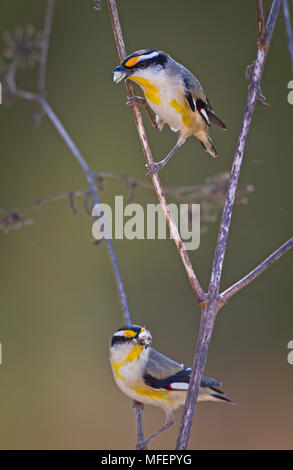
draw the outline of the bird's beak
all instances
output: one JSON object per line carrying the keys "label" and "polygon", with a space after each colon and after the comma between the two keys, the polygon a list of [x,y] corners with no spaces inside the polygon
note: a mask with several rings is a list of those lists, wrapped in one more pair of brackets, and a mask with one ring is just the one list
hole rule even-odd
{"label": "bird's beak", "polygon": [[116,67],[113,72],[114,76],[113,77],[114,84],[115,82],[116,84],[120,82],[127,77],[127,70],[123,65],[119,65],[121,66]]}

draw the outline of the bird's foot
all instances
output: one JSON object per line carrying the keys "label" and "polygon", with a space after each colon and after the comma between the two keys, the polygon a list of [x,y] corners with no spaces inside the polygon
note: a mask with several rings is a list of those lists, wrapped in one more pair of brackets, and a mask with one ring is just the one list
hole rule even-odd
{"label": "bird's foot", "polygon": [[132,400],[132,408],[134,408],[138,405],[140,406],[141,410],[144,410],[144,404],[135,400]]}
{"label": "bird's foot", "polygon": [[130,108],[131,107],[136,106],[134,105],[146,106],[147,103],[144,97],[134,96],[129,97],[128,95],[125,105]]}
{"label": "bird's foot", "polygon": [[163,125],[162,123],[157,123],[156,119],[152,111],[145,98],[144,97],[134,96],[130,96],[132,97],[127,97],[127,100],[125,104],[128,108],[130,108],[137,105],[145,107],[146,110],[148,114],[152,124],[155,129],[160,130],[162,129]]}
{"label": "bird's foot", "polygon": [[156,163],[157,162],[153,162],[149,164],[146,164],[147,170],[148,170],[146,174],[148,176],[152,176],[157,173],[164,167],[164,163],[160,162]]}
{"label": "bird's foot", "polygon": [[144,449],[149,443],[151,441],[162,433],[168,429],[174,424],[174,420],[172,418],[172,420],[166,423],[162,428],[147,439],[137,444],[136,447],[137,450],[142,449]]}

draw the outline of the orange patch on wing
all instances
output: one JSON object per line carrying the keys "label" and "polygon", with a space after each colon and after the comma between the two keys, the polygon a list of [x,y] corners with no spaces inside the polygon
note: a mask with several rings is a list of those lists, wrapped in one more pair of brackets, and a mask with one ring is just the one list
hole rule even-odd
{"label": "orange patch on wing", "polygon": [[136,63],[138,60],[140,56],[137,56],[133,57],[129,59],[128,60],[125,64],[125,66],[130,67],[131,67],[136,64]]}

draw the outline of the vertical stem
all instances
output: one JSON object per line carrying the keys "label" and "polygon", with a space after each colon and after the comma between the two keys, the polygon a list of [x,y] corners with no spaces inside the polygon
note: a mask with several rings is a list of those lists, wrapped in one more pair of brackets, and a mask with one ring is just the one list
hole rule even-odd
{"label": "vertical stem", "polygon": [[288,0],[283,0],[282,2],[284,19],[285,23],[286,32],[290,57],[291,66],[292,72],[293,74],[293,36],[291,23],[290,18],[290,12],[288,2]]}
{"label": "vertical stem", "polygon": [[50,36],[53,18],[54,12],[55,0],[48,0],[47,10],[46,12],[44,28],[42,38],[42,47],[40,60],[39,77],[39,93],[42,95],[45,91],[46,71],[49,42]]}
{"label": "vertical stem", "polygon": [[177,440],[176,449],[178,450],[187,448],[196,405],[202,377],[207,359],[208,350],[213,330],[218,307],[218,301],[214,301],[202,309],[200,328],[192,370],[188,392],[184,408],[180,427]]}
{"label": "vertical stem", "polygon": [[258,29],[259,45],[262,45],[264,41],[265,29],[264,19],[263,8],[263,0],[256,0],[257,20]]}
{"label": "vertical stem", "polygon": [[[164,189],[160,180],[158,174],[153,174],[152,180],[160,203],[166,218],[169,228],[186,271],[189,280],[199,302],[200,303],[205,300],[206,295],[202,288],[194,270],[187,252],[181,239],[179,231],[168,205]],[[120,60],[124,58],[126,54],[125,44],[123,38],[116,2],[115,0],[108,0],[109,12],[112,24],[113,31]],[[132,109],[141,145],[148,163],[153,163],[153,158],[151,150],[138,106],[134,106]],[[126,85],[129,96],[134,96],[134,91],[133,84],[126,80]]]}
{"label": "vertical stem", "polygon": [[[138,441],[138,445],[140,445],[144,440],[143,428],[142,421],[142,412],[143,406],[141,403],[135,402],[135,408],[136,422]],[[146,445],[143,449],[144,450],[148,449],[147,448]]]}
{"label": "vertical stem", "polygon": [[263,46],[258,48],[257,55],[251,81],[249,88],[247,100],[237,144],[230,176],[225,203],[222,215],[213,264],[212,272],[209,289],[209,294],[211,298],[215,298],[219,294],[220,283],[230,226],[233,208],[239,179],[241,166],[247,139],[251,123],[263,70],[273,31],[277,18],[280,7],[281,0],[274,0],[272,5],[267,23],[265,35],[265,42]]}
{"label": "vertical stem", "polygon": [[258,43],[257,57],[249,87],[246,105],[235,153],[226,196],[214,257],[212,271],[209,288],[207,304],[202,311],[200,330],[191,377],[177,442],[177,449],[186,449],[188,444],[194,414],[196,407],[202,374],[204,369],[213,328],[218,310],[221,306],[221,300],[219,296],[219,291],[225,252],[228,238],[233,207],[247,138],[258,93],[266,56],[268,51],[273,30],[276,22],[280,7],[281,0],[273,0],[267,23],[263,44]]}
{"label": "vertical stem", "polygon": [[[100,201],[95,181],[94,173],[92,173],[86,161],[69,134],[46,100],[42,97],[39,97],[38,100],[42,108],[62,138],[73,154],[85,173],[88,183],[90,187],[93,200],[95,204],[100,204]],[[117,259],[112,240],[108,237],[106,237],[106,241],[111,262],[118,290],[119,297],[124,319],[124,323],[130,325],[131,321],[130,313],[125,290]]]}

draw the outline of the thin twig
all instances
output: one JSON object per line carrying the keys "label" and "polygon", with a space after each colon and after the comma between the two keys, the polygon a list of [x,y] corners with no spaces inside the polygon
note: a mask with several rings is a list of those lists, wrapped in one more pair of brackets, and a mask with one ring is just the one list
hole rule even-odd
{"label": "thin twig", "polygon": [[[214,223],[217,221],[224,204],[229,174],[228,172],[224,172],[205,179],[204,184],[200,185],[177,187],[170,188],[166,187],[165,192],[170,195],[172,199],[188,206],[191,211],[192,204],[201,202],[201,221],[200,228],[201,232],[206,232],[209,224]],[[15,209],[2,208],[5,215],[0,221],[0,228],[4,233],[8,233],[11,229],[18,229],[26,225],[28,220],[23,217],[27,212],[34,210],[38,210],[44,205],[65,199],[69,200],[70,206],[74,214],[78,213],[74,201],[79,197],[84,197],[83,205],[87,214],[92,215],[91,190],[86,190],[73,190],[65,192],[48,197],[40,198],[22,207]],[[119,180],[124,183],[128,194],[126,200],[128,202],[133,201],[136,195],[136,188],[140,187],[155,192],[153,184],[147,181],[137,179],[128,175],[111,172],[95,172],[94,175],[98,190],[102,192],[105,190],[104,183],[106,179],[112,179]],[[253,185],[238,185],[237,198],[238,203],[242,204],[246,204],[248,194],[254,190]],[[31,219],[29,223],[34,223]]]}
{"label": "thin twig", "polygon": [[[142,403],[140,403],[135,400],[133,400],[133,407],[135,408],[136,424],[137,429],[138,445],[144,441],[144,436],[142,422],[142,411],[144,407]],[[145,447],[140,447],[141,450],[147,450],[147,446],[143,446]]]}
{"label": "thin twig", "polygon": [[[158,198],[160,202],[172,235],[193,289],[197,297],[199,303],[203,302],[206,297],[206,295],[201,286],[193,268],[187,252],[181,239],[178,228],[168,206],[164,190],[159,177],[158,174],[153,174],[152,179]],[[108,0],[108,6],[112,24],[113,31],[120,61],[126,56],[126,51],[119,19],[117,7],[115,0]],[[139,137],[146,159],[149,164],[153,162],[153,158],[150,146],[148,141],[141,114],[138,106],[133,106],[132,109]],[[133,84],[128,80],[126,81],[127,93],[128,96],[135,96]]]}
{"label": "thin twig", "polygon": [[234,295],[249,284],[261,274],[272,264],[276,261],[291,248],[293,247],[293,237],[292,237],[287,241],[273,253],[255,268],[240,280],[230,287],[223,292],[220,296],[221,302],[225,303]]}
{"label": "thin twig", "polygon": [[[270,11],[263,43],[258,45],[258,53],[250,84],[245,112],[235,155],[219,232],[208,296],[202,290],[192,267],[179,235],[176,239],[177,226],[168,214],[166,197],[160,181],[157,175],[152,177],[155,189],[162,205],[174,239],[191,283],[202,308],[200,331],[192,373],[190,385],[178,438],[177,447],[184,450],[187,446],[201,378],[204,368],[216,315],[226,300],[258,276],[293,245],[293,239],[289,240],[281,247],[244,278],[219,295],[219,288],[231,217],[247,135],[250,125],[251,117],[258,94],[260,81],[273,30],[279,10],[281,0],[274,0]],[[17,58],[12,64],[9,71],[7,80],[10,91],[13,95],[29,100],[38,102],[70,149],[85,173],[90,189],[86,191],[80,191],[87,197],[91,195],[95,203],[99,203],[99,197],[96,185],[97,173],[92,172],[82,155],[58,118],[43,96],[18,89],[15,83],[15,76],[18,65]],[[125,292],[112,241],[107,238],[107,245],[113,267],[124,317],[125,323],[131,324],[130,315]],[[126,54],[115,0],[108,0],[108,4],[119,55],[121,60]],[[153,161],[152,156],[143,125],[139,109],[135,106],[133,111],[141,143],[149,164]],[[141,405],[137,404],[136,409],[137,429],[139,442],[143,441],[143,434],[141,416]],[[70,198],[72,210],[75,210],[74,199],[77,192],[66,193]],[[127,81],[127,87],[130,97],[135,93],[132,84]],[[176,190],[180,194],[184,195],[185,188],[169,188],[170,192]],[[127,182],[133,183],[127,176]],[[47,198],[47,202],[53,198]],[[15,213],[17,218],[19,213]]]}
{"label": "thin twig", "polygon": [[[86,176],[91,192],[93,198],[94,204],[101,204],[96,186],[94,174],[89,167],[86,161],[69,134],[46,100],[46,99],[41,96],[38,100],[43,110],[50,120],[70,150],[81,167]],[[106,241],[118,289],[118,292],[124,318],[125,324],[131,324],[130,313],[125,290],[120,271],[112,240],[108,237],[106,237]]]}
{"label": "thin twig", "polygon": [[[91,170],[83,156],[57,116],[46,100],[43,94],[32,93],[17,89],[15,81],[15,77],[19,61],[16,57],[10,68],[7,77],[7,83],[10,90],[15,96],[32,101],[37,101],[40,105],[43,112],[47,115],[61,137],[70,150],[81,167],[87,179],[90,189],[91,195],[95,204],[99,204],[100,202],[95,180],[95,174]],[[117,259],[112,240],[106,236],[106,240],[108,251],[110,258],[118,291],[119,298],[125,324],[129,325],[132,323],[126,293],[122,279]],[[140,405],[136,405],[137,430],[139,443],[142,442],[139,440],[142,433],[142,421]],[[53,14],[53,1],[49,0],[48,11]],[[43,78],[40,71],[39,83],[42,87],[45,82],[45,77]],[[43,64],[44,74],[46,69],[46,58]],[[52,18],[49,19],[48,24],[52,23]],[[48,35],[50,32],[50,27],[48,27]],[[106,233],[106,226],[104,230]]]}
{"label": "thin twig", "polygon": [[[99,204],[100,201],[96,185],[94,173],[91,170],[86,161],[69,134],[47,101],[42,95],[21,90],[19,90],[15,82],[15,78],[19,62],[19,58],[16,57],[11,65],[7,75],[7,82],[10,92],[16,96],[31,101],[35,101],[39,103],[43,111],[49,118],[59,134],[62,138],[70,150],[81,167],[87,179],[92,197],[95,204]],[[131,324],[130,313],[125,290],[120,271],[112,240],[108,237],[106,237],[106,241],[111,262],[113,269],[117,287],[125,324]],[[52,5],[51,0],[48,1]]]}
{"label": "thin twig", "polygon": [[256,0],[257,21],[258,30],[258,34],[259,46],[261,46],[264,44],[265,28],[264,18],[263,7],[263,0]]}
{"label": "thin twig", "polygon": [[187,397],[182,417],[176,448],[179,449],[186,449],[188,444],[202,376],[206,362],[208,350],[217,313],[220,307],[219,291],[224,258],[230,226],[231,219],[244,151],[247,137],[250,127],[252,116],[254,110],[265,61],[273,31],[279,12],[281,0],[273,0],[267,23],[263,44],[258,46],[257,56],[251,82],[249,86],[248,95],[240,132],[237,144],[224,207],[218,236],[208,294],[209,298],[207,305],[202,311],[200,329]]}
{"label": "thin twig", "polygon": [[[170,195],[173,199],[183,203],[188,203],[191,201],[197,201],[201,198],[210,196],[215,189],[216,183],[210,187],[202,185],[175,187],[165,187],[165,192]],[[18,213],[23,214],[33,209],[38,208],[44,204],[58,201],[63,199],[67,199],[71,196],[78,197],[86,196],[91,194],[90,190],[72,190],[74,191],[69,191],[36,200],[23,207],[17,209]],[[95,179],[100,179],[100,185],[104,178],[105,179],[126,180],[131,185],[149,190],[153,192],[155,191],[152,183],[129,176],[113,172],[93,172]],[[253,191],[253,187],[250,185],[242,185],[242,190],[246,193]],[[222,188],[218,188],[216,194],[218,194]]]}
{"label": "thin twig", "polygon": [[223,211],[214,258],[211,278],[209,288],[209,297],[214,299],[219,294],[220,282],[230,226],[232,214],[240,173],[244,152],[255,106],[259,87],[264,67],[266,56],[268,51],[273,30],[276,22],[280,7],[281,0],[274,0],[268,18],[265,35],[265,42],[264,47],[258,48],[256,61],[249,87],[247,99],[240,132],[233,161],[227,192],[226,199]]}
{"label": "thin twig", "polygon": [[39,77],[39,92],[42,96],[45,92],[46,70],[48,53],[49,43],[54,12],[55,0],[48,0],[47,8],[43,33],[42,38],[42,43],[40,60]]}
{"label": "thin twig", "polygon": [[283,12],[285,24],[287,38],[288,42],[288,46],[290,57],[291,66],[292,72],[293,74],[293,35],[290,17],[290,12],[288,2],[287,0],[282,0]]}
{"label": "thin twig", "polygon": [[21,208],[16,211],[20,214],[23,214],[33,209],[39,209],[42,205],[61,200],[65,199],[74,198],[82,196],[87,196],[91,194],[91,190],[73,190],[75,191],[71,191],[58,194],[53,196],[40,199],[36,200],[22,208]]}

